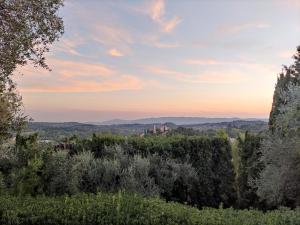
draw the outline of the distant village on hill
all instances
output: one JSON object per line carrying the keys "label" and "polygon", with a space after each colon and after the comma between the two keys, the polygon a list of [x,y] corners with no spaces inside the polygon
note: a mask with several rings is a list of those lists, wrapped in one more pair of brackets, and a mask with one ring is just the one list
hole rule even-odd
{"label": "distant village on hill", "polygon": [[140,134],[141,137],[153,135],[160,135],[164,136],[168,134],[172,129],[172,128],[167,126],[167,124],[162,124],[158,125],[154,124],[153,127],[154,128],[147,129],[146,128],[142,134]]}

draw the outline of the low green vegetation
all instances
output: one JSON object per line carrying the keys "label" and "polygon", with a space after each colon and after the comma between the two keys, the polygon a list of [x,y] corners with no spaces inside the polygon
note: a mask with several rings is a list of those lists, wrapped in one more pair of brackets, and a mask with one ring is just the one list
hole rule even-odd
{"label": "low green vegetation", "polygon": [[259,211],[251,210],[218,209],[206,208],[201,210],[180,204],[176,203],[166,203],[165,201],[155,198],[143,198],[137,195],[131,194],[125,194],[120,192],[116,194],[97,193],[97,195],[91,194],[80,194],[70,197],[66,196],[58,197],[22,197],[0,196],[0,224],[11,225],[105,225],[109,224],[120,225],[178,225],[259,225],[296,225],[300,224],[300,210],[280,209],[264,213]]}

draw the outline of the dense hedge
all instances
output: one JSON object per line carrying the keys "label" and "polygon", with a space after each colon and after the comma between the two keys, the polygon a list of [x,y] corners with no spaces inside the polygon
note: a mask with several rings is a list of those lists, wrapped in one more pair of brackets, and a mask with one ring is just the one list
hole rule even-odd
{"label": "dense hedge", "polygon": [[129,136],[129,137],[117,135],[106,134],[102,134],[98,135],[94,134],[91,139],[83,139],[75,141],[74,149],[70,149],[70,153],[77,153],[85,150],[89,150],[93,152],[96,157],[103,157],[103,152],[105,152],[105,147],[117,145],[121,145],[126,150],[128,154],[138,154],[144,157],[146,157],[150,155],[157,154],[164,157],[185,160],[188,155],[191,156],[194,154],[199,154],[205,151],[225,151],[229,148],[230,150],[230,144],[227,139],[220,137],[214,137],[210,138],[203,136],[184,136],[180,135],[172,136],[157,136],[141,137]]}
{"label": "dense hedge", "polygon": [[[183,202],[188,202],[199,207],[205,206],[214,207],[218,207],[221,202],[227,207],[232,206],[236,199],[236,193],[234,187],[234,178],[235,176],[232,163],[231,146],[227,137],[212,137],[212,138],[197,136],[165,136],[133,137],[134,136],[127,137],[115,135],[93,135],[92,139],[85,139],[79,140],[74,144],[75,148],[71,150],[71,154],[77,154],[83,151],[90,151],[94,153],[95,157],[100,158],[107,158],[107,154],[106,147],[120,145],[126,155],[139,155],[143,157],[150,158],[153,156],[157,156],[167,160],[173,159],[178,163],[190,163],[196,174],[197,181],[188,184],[189,188],[180,180],[176,181],[177,185],[176,190],[172,190],[173,193],[161,193],[161,196],[168,200]],[[155,162],[156,165],[150,176],[155,179],[157,185],[161,173],[168,172],[174,172],[168,168],[160,169],[160,162]],[[158,185],[163,188],[167,185]],[[191,191],[184,191],[188,189]],[[171,175],[165,175],[168,177]]]}
{"label": "dense hedge", "polygon": [[88,225],[115,225],[119,224],[160,225],[178,224],[182,225],[186,224],[211,225],[300,225],[300,210],[281,209],[265,213],[259,211],[251,210],[217,209],[205,209],[201,210],[176,203],[167,203],[161,200],[154,198],[142,198],[136,195],[126,194],[121,193],[115,194],[108,194],[100,193],[96,195],[90,194],[81,194],[70,197],[15,197],[3,195],[0,198],[0,224],[5,225]]}
{"label": "dense hedge", "polygon": [[228,139],[222,136],[210,138],[196,136],[192,137],[178,136],[164,137],[160,136],[143,138],[139,137],[127,137],[112,135],[95,135],[88,139],[77,139],[69,140],[67,150],[60,147],[38,143],[36,134],[24,136],[17,135],[16,140],[16,146],[8,149],[4,156],[0,158],[0,171],[3,175],[3,189],[17,195],[30,195],[34,196],[44,194],[50,196],[88,192],[94,193],[124,190],[141,194],[147,196],[159,196],[169,201],[175,201],[199,207],[218,207],[222,202],[225,208],[234,205],[236,197],[234,186],[234,173],[231,158],[231,147]]}

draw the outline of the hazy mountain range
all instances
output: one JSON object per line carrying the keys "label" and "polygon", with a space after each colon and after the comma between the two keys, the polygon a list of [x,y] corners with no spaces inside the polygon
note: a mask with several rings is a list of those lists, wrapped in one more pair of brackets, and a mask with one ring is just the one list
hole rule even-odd
{"label": "hazy mountain range", "polygon": [[[100,125],[74,122],[53,123],[49,122],[30,122],[25,132],[38,132],[40,139],[49,140],[59,140],[64,137],[69,137],[73,135],[78,135],[81,137],[90,137],[94,133],[109,133],[125,135],[138,135],[142,133],[148,129],[153,129],[153,125],[159,125],[159,123],[143,124],[136,124],[138,123],[130,124]],[[199,131],[197,135],[206,135],[212,134],[213,136],[215,130],[222,129],[226,129],[230,137],[235,137],[237,131],[242,132],[248,131],[252,133],[258,133],[267,129],[268,125],[266,121],[251,119],[253,120],[237,120],[232,121],[204,123],[205,120],[202,120],[203,123],[177,125],[173,123],[168,122],[167,124],[173,131],[180,127]],[[181,122],[187,122],[185,120]]]}
{"label": "hazy mountain range", "polygon": [[110,120],[102,122],[89,122],[89,124],[106,125],[111,125],[132,124],[151,124],[168,123],[172,123],[178,125],[185,125],[198,124],[211,123],[230,122],[239,120],[248,121],[254,121],[258,120],[263,121],[267,121],[268,119],[249,118],[245,119],[235,117],[229,118],[219,118],[199,117],[158,117],[156,118],[147,118],[131,120],[126,120],[118,119]]}

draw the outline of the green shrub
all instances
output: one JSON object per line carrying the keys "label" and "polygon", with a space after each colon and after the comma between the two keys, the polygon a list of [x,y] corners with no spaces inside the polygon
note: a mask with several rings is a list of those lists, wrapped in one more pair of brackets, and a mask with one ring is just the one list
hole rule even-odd
{"label": "green shrub", "polygon": [[81,194],[72,196],[52,197],[15,197],[7,195],[0,196],[0,224],[5,225],[88,225],[152,225],[174,225],[178,224],[183,225],[284,225],[300,225],[300,210],[281,209],[264,213],[260,211],[250,210],[218,209],[205,208],[201,210],[177,203],[166,203],[165,201],[155,198],[143,198],[137,195],[120,193],[114,194],[98,193],[97,195],[91,194]]}

